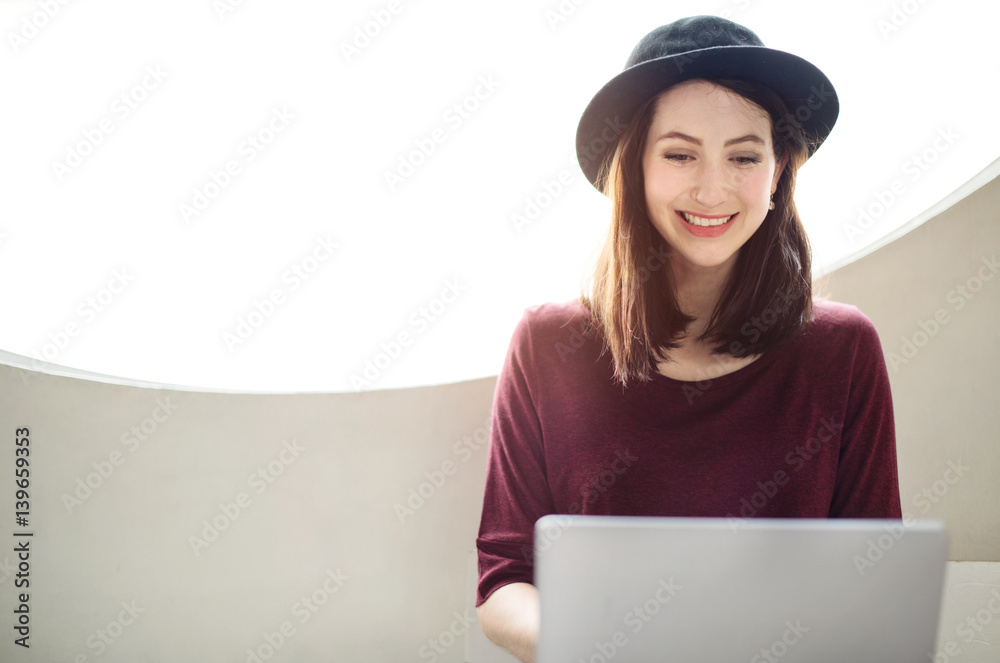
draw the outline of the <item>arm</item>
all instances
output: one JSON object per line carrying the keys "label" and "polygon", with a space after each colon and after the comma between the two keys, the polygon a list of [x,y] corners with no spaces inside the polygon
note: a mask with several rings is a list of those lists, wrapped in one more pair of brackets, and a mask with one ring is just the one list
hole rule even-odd
{"label": "arm", "polygon": [[540,611],[538,591],[533,585],[526,583],[512,583],[496,589],[484,603],[477,608],[477,614],[481,628],[490,640],[509,651],[526,663],[534,663],[539,629]]}
{"label": "arm", "polygon": [[843,426],[836,488],[831,507],[830,517],[867,518],[901,518],[901,509],[899,492],[893,407],[887,370],[879,338],[872,322],[859,313],[859,331],[851,375],[850,391]]}
{"label": "arm", "polygon": [[533,584],[533,537],[535,520],[554,511],[546,473],[542,427],[536,408],[534,379],[537,368],[529,322],[526,314],[515,330],[504,366],[497,381],[491,430],[482,516],[477,544],[479,563],[477,610],[481,628],[490,640],[527,662],[534,662],[540,617],[538,592]]}

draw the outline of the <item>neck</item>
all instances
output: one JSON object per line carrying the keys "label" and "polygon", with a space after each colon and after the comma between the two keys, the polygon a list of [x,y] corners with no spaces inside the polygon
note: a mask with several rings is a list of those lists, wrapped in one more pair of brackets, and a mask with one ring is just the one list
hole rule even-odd
{"label": "neck", "polygon": [[710,317],[718,302],[732,268],[731,261],[727,261],[725,264],[713,267],[702,267],[697,265],[673,263],[673,274],[678,305],[681,311],[695,318],[688,328],[687,338],[692,339],[700,335],[706,328]]}

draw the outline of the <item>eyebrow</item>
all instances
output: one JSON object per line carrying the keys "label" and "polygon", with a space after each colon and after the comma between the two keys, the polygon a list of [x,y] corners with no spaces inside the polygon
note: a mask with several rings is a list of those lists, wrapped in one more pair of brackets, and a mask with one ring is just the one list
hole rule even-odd
{"label": "eyebrow", "polygon": [[[702,140],[683,133],[678,131],[670,131],[658,137],[655,142],[659,142],[663,140],[676,138],[700,146],[703,144]],[[734,145],[747,142],[757,143],[762,145],[766,144],[764,140],[755,134],[748,134],[743,136],[726,141],[724,147],[728,147]]]}

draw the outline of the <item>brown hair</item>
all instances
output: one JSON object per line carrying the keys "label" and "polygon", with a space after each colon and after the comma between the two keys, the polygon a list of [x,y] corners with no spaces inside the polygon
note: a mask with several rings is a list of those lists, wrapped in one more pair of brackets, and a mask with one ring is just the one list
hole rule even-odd
{"label": "brown hair", "polygon": [[[679,310],[671,270],[669,266],[670,248],[649,219],[645,199],[642,158],[658,95],[641,105],[603,164],[598,182],[612,203],[612,220],[590,282],[590,294],[581,297],[612,356],[615,380],[626,386],[630,379],[649,380],[658,362],[666,360],[671,349],[677,348],[692,317]],[[793,335],[812,319],[811,258],[807,237],[793,201],[796,171],[808,157],[808,143],[783,101],[769,88],[743,80],[715,79],[708,81],[728,89],[765,110],[771,118],[772,143],[779,165],[783,154],[789,156],[773,197],[775,208],[768,213],[760,227],[739,250],[737,259],[704,331],[697,340],[713,344],[713,353],[742,357],[765,353]]]}

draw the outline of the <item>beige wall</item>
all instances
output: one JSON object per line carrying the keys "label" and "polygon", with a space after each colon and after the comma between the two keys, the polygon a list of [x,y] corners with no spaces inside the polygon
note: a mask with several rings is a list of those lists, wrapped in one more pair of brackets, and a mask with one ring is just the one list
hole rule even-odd
{"label": "beige wall", "polygon": [[[282,641],[278,661],[463,661],[470,622],[468,564],[477,531],[485,464],[485,445],[494,378],[420,389],[351,394],[247,395],[146,388],[42,373],[0,364],[0,428],[4,431],[0,512],[7,518],[0,557],[0,622],[7,636],[0,638],[0,661],[27,660],[10,636],[15,579],[1,569],[17,564],[12,541],[14,509],[11,479],[15,429],[28,427],[32,462],[31,652],[35,661],[74,661],[79,654],[102,662],[150,660],[179,661],[248,661],[247,651]],[[131,624],[109,628],[120,635],[102,651],[99,633],[121,617]],[[122,603],[144,610],[135,619],[123,612]],[[205,532],[205,522],[218,519],[219,533]],[[316,612],[299,602],[314,595]],[[130,432],[135,425],[147,437],[141,441]],[[193,547],[191,536],[213,541]]]}

